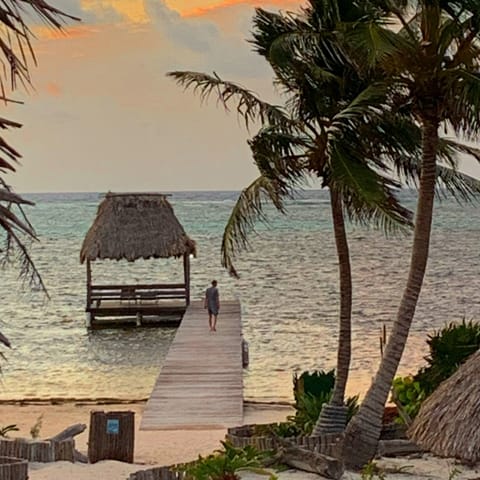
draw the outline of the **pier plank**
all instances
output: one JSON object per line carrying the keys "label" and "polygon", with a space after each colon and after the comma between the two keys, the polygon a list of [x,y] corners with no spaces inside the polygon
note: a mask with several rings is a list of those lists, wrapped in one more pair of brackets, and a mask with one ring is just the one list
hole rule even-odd
{"label": "pier plank", "polygon": [[140,426],[140,430],[154,430],[223,428],[243,424],[243,397],[240,305],[238,301],[222,301],[217,326],[217,332],[210,332],[208,326],[208,317],[203,307],[203,302],[198,301],[191,303],[187,309],[170,348],[145,409]]}

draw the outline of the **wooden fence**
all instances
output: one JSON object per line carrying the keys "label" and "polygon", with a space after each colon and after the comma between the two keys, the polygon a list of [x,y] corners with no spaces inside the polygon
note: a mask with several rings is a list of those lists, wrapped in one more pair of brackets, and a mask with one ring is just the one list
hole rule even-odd
{"label": "wooden fence", "polygon": [[0,457],[13,457],[30,461],[45,463],[57,461],[74,461],[74,457],[75,443],[73,439],[64,440],[59,442],[43,441],[38,441],[16,438],[18,439],[0,439]]}
{"label": "wooden fence", "polygon": [[[229,428],[225,439],[237,448],[243,448],[248,445],[253,446],[261,451],[274,450],[280,446],[280,441],[272,435],[253,435],[256,425],[247,425],[239,427]],[[331,457],[336,457],[338,453],[338,448],[343,436],[338,434],[329,434],[318,437],[292,437],[283,439],[297,446]],[[175,466],[168,467],[159,467],[135,472],[129,475],[128,480],[183,480],[185,476],[184,472],[177,471]],[[276,424],[262,425],[261,427],[267,428]]]}
{"label": "wooden fence", "polygon": [[[282,445],[277,437],[272,434],[257,435],[253,433],[260,426],[256,425],[245,425],[245,426],[229,428],[225,439],[238,448],[242,448],[250,445],[261,451],[270,450],[274,450]],[[294,445],[328,456],[336,458],[338,455],[338,449],[342,439],[342,434],[327,434],[316,437],[306,436],[281,438],[281,440],[289,442]],[[270,427],[275,427],[276,423],[267,425],[260,425],[265,431]]]}
{"label": "wooden fence", "polygon": [[0,480],[28,480],[28,464],[27,460],[17,458],[7,457],[0,456]]}
{"label": "wooden fence", "polygon": [[175,471],[172,467],[160,467],[147,470],[138,471],[133,473],[129,476],[128,480],[182,480],[186,477],[184,473]]}

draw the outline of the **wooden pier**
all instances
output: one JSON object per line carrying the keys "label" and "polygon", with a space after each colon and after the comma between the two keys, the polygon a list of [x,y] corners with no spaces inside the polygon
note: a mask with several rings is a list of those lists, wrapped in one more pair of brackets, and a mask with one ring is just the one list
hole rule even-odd
{"label": "wooden pier", "polygon": [[140,430],[199,429],[223,428],[241,425],[243,421],[242,345],[240,305],[238,301],[222,301],[216,332],[209,332],[208,317],[202,302],[195,301],[188,307],[168,353],[142,417]]}

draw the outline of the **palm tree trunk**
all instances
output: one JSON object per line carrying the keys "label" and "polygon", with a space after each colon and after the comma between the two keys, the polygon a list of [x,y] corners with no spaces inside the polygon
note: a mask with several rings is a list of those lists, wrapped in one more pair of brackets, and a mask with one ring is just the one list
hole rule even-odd
{"label": "palm tree trunk", "polygon": [[324,405],[312,435],[317,436],[323,433],[334,433],[345,430],[347,409],[344,405],[345,390],[348,377],[351,357],[351,323],[352,301],[352,283],[349,250],[345,227],[342,201],[338,192],[330,189],[330,196],[333,225],[336,246],[339,265],[340,293],[340,312],[336,375],[332,398],[328,405]]}
{"label": "palm tree trunk", "polygon": [[410,268],[408,279],[392,330],[379,369],[358,413],[347,427],[343,448],[343,458],[347,468],[360,468],[373,458],[375,454],[381,430],[384,408],[395,375],[403,353],[423,282],[428,258],[431,227],[432,222],[436,176],[436,155],[438,144],[438,134],[439,120],[434,116],[422,118],[422,163]]}

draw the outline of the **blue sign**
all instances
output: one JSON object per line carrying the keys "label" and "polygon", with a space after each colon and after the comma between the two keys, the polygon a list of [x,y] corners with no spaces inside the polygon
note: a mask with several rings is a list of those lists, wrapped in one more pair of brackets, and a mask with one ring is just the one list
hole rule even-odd
{"label": "blue sign", "polygon": [[107,419],[107,426],[106,428],[107,434],[119,434],[119,420],[117,419]]}

